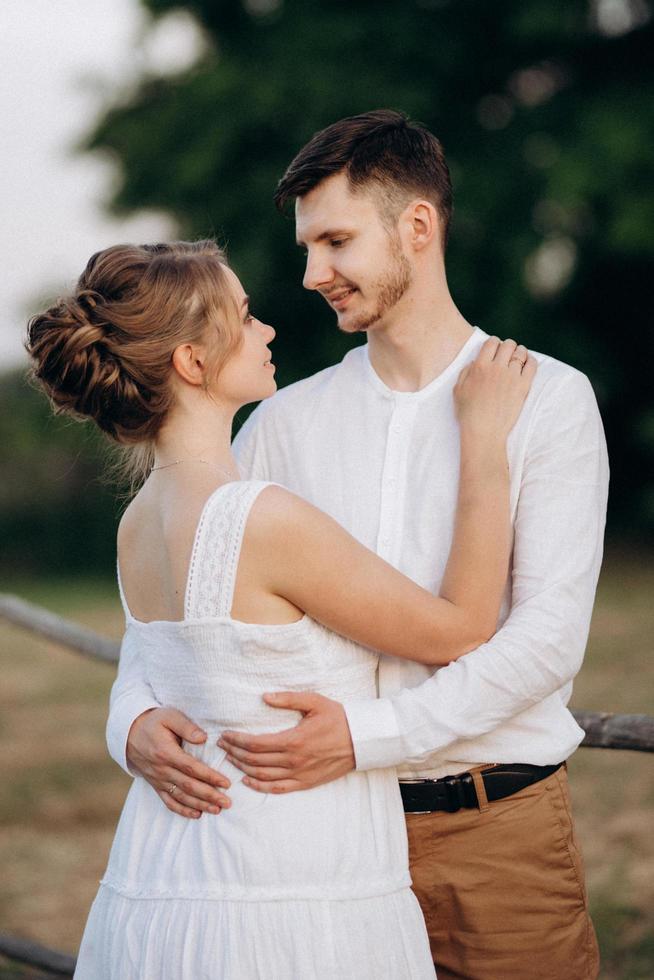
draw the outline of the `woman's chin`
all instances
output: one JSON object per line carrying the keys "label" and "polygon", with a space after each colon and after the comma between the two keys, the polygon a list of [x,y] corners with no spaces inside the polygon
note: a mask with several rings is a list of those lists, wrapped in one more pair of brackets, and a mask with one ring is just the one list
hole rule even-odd
{"label": "woman's chin", "polygon": [[275,394],[277,390],[277,384],[275,378],[271,375],[264,386],[258,389],[257,393],[252,396],[250,400],[252,402],[265,400]]}

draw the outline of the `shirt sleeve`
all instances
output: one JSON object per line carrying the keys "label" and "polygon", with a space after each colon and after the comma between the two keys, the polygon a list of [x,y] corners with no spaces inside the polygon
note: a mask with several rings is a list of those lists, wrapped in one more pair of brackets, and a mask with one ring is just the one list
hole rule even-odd
{"label": "shirt sleeve", "polygon": [[160,706],[145,676],[137,645],[133,641],[133,634],[127,631],[122,642],[117,676],[110,693],[110,709],[106,729],[106,740],[109,753],[116,763],[122,767],[129,775],[134,775],[128,764],[126,754],[128,734],[133,723],[143,712]]}
{"label": "shirt sleeve", "polygon": [[558,381],[553,378],[542,391],[528,432],[515,519],[511,613],[503,626],[488,643],[437,672],[419,686],[403,690],[396,697],[345,705],[358,770],[424,762],[430,755],[460,740],[475,738],[489,732],[571,682],[582,665],[601,560],[608,485],[608,465],[603,428],[592,389],[586,377],[573,370]]}

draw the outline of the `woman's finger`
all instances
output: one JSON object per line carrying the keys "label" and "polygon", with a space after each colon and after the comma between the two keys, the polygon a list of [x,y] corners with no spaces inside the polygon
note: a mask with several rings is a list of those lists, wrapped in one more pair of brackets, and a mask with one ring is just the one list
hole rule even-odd
{"label": "woman's finger", "polygon": [[523,370],[522,371],[522,376],[530,386],[537,371],[538,363],[536,359],[530,353],[528,356],[527,361]]}
{"label": "woman's finger", "polygon": [[476,359],[479,363],[492,362],[500,345],[500,341],[498,337],[492,336],[487,339],[481,347]]}
{"label": "woman's finger", "polygon": [[504,366],[508,366],[509,361],[515,352],[518,343],[511,339],[507,339],[499,344],[496,351],[494,359],[494,363]]}
{"label": "woman's finger", "polygon": [[517,345],[514,352],[509,358],[508,367],[521,373],[528,359],[528,351],[524,345]]}
{"label": "woman's finger", "polygon": [[[212,806],[218,806],[222,808],[228,808],[232,803],[227,795],[203,782],[194,779],[175,769],[167,769],[162,774],[159,787],[179,799],[182,794],[187,798],[187,804],[199,809],[205,810]],[[175,787],[175,792],[170,792],[170,786]]]}

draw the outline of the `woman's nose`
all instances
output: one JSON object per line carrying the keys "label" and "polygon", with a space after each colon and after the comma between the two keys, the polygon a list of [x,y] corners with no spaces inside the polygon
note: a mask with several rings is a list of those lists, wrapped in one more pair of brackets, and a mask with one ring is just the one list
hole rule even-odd
{"label": "woman's nose", "polygon": [[276,335],[276,330],[270,325],[262,322],[263,333],[265,338],[266,338],[265,342],[269,343],[273,340]]}

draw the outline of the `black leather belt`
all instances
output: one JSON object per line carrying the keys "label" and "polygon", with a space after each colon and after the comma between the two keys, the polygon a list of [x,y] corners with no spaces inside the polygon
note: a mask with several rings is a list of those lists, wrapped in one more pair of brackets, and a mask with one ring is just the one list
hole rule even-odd
{"label": "black leather belt", "polygon": [[[462,808],[476,808],[479,804],[473,778],[470,771],[433,780],[401,781],[400,786],[405,812],[410,813],[440,811],[453,813]],[[507,797],[551,775],[561,767],[563,763],[549,766],[538,766],[526,764],[502,764],[480,771],[489,803]]]}

